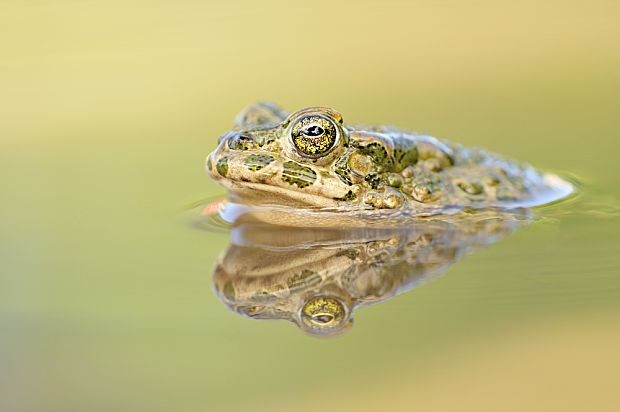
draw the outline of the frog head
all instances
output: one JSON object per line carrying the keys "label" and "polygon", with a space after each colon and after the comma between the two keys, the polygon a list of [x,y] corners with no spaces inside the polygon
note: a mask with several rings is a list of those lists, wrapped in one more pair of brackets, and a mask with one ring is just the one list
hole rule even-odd
{"label": "frog head", "polygon": [[405,139],[395,140],[379,132],[359,131],[345,125],[341,114],[332,109],[324,107],[310,107],[288,115],[274,105],[261,103],[248,107],[237,119],[234,130],[220,137],[218,148],[207,157],[207,169],[210,175],[229,190],[234,198],[248,202],[329,208],[396,208],[406,199],[402,192],[404,169],[417,163],[419,155],[418,145]]}

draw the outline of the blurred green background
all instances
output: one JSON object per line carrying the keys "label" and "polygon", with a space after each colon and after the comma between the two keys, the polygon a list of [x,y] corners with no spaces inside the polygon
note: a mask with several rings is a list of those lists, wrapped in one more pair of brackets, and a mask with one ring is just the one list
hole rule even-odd
{"label": "blurred green background", "polygon": [[[180,411],[249,410],[618,410],[620,370],[620,230],[619,195],[620,7],[615,1],[487,1],[277,2],[5,0],[0,3],[0,401],[1,411]],[[225,194],[203,171],[204,159],[244,106],[258,100],[273,100],[291,111],[316,104],[334,107],[351,123],[391,124],[504,153],[546,169],[570,173],[584,184],[579,199],[541,210],[539,220],[510,237],[458,262],[441,278],[380,305],[359,310],[352,331],[329,341],[308,337],[286,322],[259,322],[230,313],[212,292],[211,273],[216,257],[225,249],[229,236],[192,230],[185,206],[201,198]]]}

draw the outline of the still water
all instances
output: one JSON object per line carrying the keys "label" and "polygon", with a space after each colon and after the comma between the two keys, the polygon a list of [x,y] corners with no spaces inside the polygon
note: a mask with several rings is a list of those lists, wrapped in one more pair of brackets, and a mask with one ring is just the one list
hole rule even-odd
{"label": "still water", "polygon": [[[617,6],[610,2],[523,2],[516,4],[444,2],[331,3],[320,19],[298,19],[328,4],[319,3],[288,8],[277,2],[236,4],[162,1],[145,8],[141,2],[3,2],[0,15],[0,114],[0,411],[340,410],[617,410],[620,363],[620,193],[618,152],[620,89]],[[579,181],[579,196],[511,217],[481,216],[467,224],[443,220],[396,230],[298,231],[292,236],[266,234],[259,224],[205,231],[196,199],[218,199],[227,195],[204,171],[204,160],[244,106],[258,100],[274,100],[290,111],[313,105],[333,106],[355,124],[390,124],[498,152]],[[345,302],[316,319],[346,330],[330,338],[313,337],[312,307],[305,318],[290,315],[298,301],[280,299],[313,286],[326,287]],[[254,293],[257,280],[232,276],[259,254],[274,282]],[[327,284],[315,277],[329,263],[345,268],[361,256],[371,263]],[[297,279],[280,278],[279,265],[284,259],[299,268]],[[234,311],[288,320],[257,320]],[[347,244],[343,255],[333,254],[332,243]]]}

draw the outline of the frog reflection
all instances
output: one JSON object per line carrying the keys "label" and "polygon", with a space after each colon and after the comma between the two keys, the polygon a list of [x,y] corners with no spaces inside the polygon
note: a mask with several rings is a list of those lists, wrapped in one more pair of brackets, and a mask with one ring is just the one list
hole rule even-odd
{"label": "frog reflection", "polygon": [[233,311],[257,319],[284,319],[294,322],[299,328],[312,335],[332,336],[352,327],[354,309],[389,299],[443,273],[450,265],[475,248],[490,244],[508,235],[529,219],[529,211],[503,212],[488,210],[475,212],[463,212],[450,216],[438,216],[415,220],[397,228],[366,227],[354,228],[307,228],[278,226],[256,221],[247,221],[234,225],[231,234],[231,245],[219,260],[213,278],[214,285],[220,299]]}

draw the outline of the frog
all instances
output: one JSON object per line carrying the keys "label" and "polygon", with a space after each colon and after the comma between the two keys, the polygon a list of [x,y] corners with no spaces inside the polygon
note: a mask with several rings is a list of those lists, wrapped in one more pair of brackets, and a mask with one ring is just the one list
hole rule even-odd
{"label": "frog", "polygon": [[574,192],[574,184],[553,173],[539,171],[531,166],[479,148],[467,147],[450,141],[412,132],[393,126],[356,126],[344,122],[341,113],[329,107],[308,107],[289,114],[274,103],[260,102],[249,106],[237,116],[232,130],[219,137],[217,148],[206,157],[206,170],[212,178],[229,190],[231,203],[255,206],[310,211],[329,211],[340,216],[422,216],[445,213],[466,209],[533,207],[562,199]]}
{"label": "frog", "polygon": [[236,223],[231,230],[231,243],[216,263],[212,278],[213,285],[219,299],[232,311],[249,318],[261,320],[285,320],[291,322],[308,335],[319,337],[333,337],[351,330],[355,310],[384,302],[402,293],[408,292],[442,275],[455,263],[469,253],[500,240],[531,221],[533,214],[528,208],[503,211],[488,209],[471,209],[465,212],[449,215],[436,215],[416,220],[405,226],[385,227],[291,227],[248,219]]}

